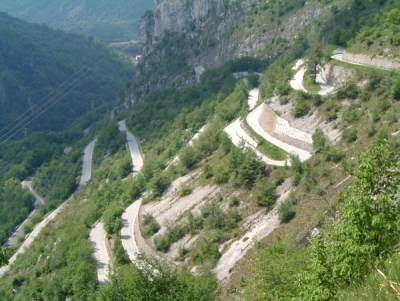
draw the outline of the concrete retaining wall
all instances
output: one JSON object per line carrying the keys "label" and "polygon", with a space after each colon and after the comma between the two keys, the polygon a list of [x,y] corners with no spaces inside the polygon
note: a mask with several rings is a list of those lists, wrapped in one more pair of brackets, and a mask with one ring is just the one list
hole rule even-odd
{"label": "concrete retaining wall", "polygon": [[386,59],[378,57],[372,58],[370,56],[362,54],[352,54],[344,51],[343,58],[341,58],[345,61],[358,64],[371,66],[384,69],[400,69],[400,62]]}
{"label": "concrete retaining wall", "polygon": [[[280,132],[277,132],[276,129],[278,117],[267,105],[263,104],[262,110],[261,114],[259,118],[259,123],[263,130],[273,137],[278,139],[283,142],[308,151],[312,153],[313,149],[312,144],[296,138],[296,137]],[[294,131],[300,131],[298,130],[293,128]]]}
{"label": "concrete retaining wall", "polygon": [[267,132],[269,135],[274,136],[276,124],[277,122],[277,115],[270,109],[269,109],[267,105],[263,104],[262,110],[261,114],[259,118],[259,123],[263,130]]}

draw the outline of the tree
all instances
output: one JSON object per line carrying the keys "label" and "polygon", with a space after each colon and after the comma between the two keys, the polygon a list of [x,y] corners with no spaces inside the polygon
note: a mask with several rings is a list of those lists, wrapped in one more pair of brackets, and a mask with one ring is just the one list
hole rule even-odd
{"label": "tree", "polygon": [[329,139],[324,133],[322,129],[318,127],[312,136],[313,144],[313,148],[315,152],[323,152],[329,145]]}
{"label": "tree", "polygon": [[195,275],[185,268],[180,268],[172,269],[161,263],[154,260],[150,261],[141,260],[137,267],[133,265],[127,267],[116,271],[110,276],[110,281],[100,288],[98,300],[106,301],[117,300],[183,300],[206,301],[215,299],[215,291],[217,288],[217,283],[213,274],[208,271]]}
{"label": "tree", "polygon": [[305,59],[305,64],[309,72],[314,83],[316,82],[317,75],[320,71],[324,69],[324,65],[329,61],[331,51],[324,41],[321,36],[313,34],[308,37],[308,41],[309,47],[306,52]]}
{"label": "tree", "polygon": [[7,249],[3,249],[3,248],[0,244],[0,267],[4,266],[8,264],[9,250]]}
{"label": "tree", "polygon": [[394,250],[399,241],[399,231],[400,207],[397,196],[400,183],[399,172],[399,165],[394,154],[386,140],[383,144],[371,148],[360,156],[358,169],[353,176],[353,183],[342,197],[343,201],[338,207],[340,218],[336,221],[323,227],[320,237],[310,239],[311,244],[308,250],[310,260],[309,265],[309,270],[301,275],[299,281],[303,300],[330,300],[335,299],[335,295],[338,288],[361,279],[368,271],[372,267],[381,259],[389,256]]}
{"label": "tree", "polygon": [[298,288],[293,280],[296,274],[299,270],[303,270],[306,262],[306,255],[305,248],[294,240],[295,239],[290,237],[280,240],[257,252],[255,261],[252,265],[252,279],[247,286],[245,294],[245,300],[293,300],[293,297],[297,295]]}

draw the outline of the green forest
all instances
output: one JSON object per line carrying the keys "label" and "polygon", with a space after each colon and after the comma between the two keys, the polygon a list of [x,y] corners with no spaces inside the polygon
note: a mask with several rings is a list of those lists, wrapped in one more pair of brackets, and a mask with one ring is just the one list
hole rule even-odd
{"label": "green forest", "polygon": [[112,2],[105,0],[92,0],[88,1],[76,0],[39,0],[25,0],[19,1],[5,0],[0,2],[0,11],[6,12],[15,17],[23,19],[31,23],[45,24],[53,28],[73,33],[82,33],[91,36],[97,37],[108,42],[127,41],[134,39],[140,39],[140,19],[146,10],[150,10],[154,9],[154,2],[143,0],[121,0]]}
{"label": "green forest", "polygon": [[[2,92],[0,98],[0,128],[1,142],[22,128],[26,128],[29,133],[39,130],[44,131],[56,131],[67,128],[71,122],[92,109],[105,103],[115,101],[119,90],[124,88],[125,82],[134,75],[134,69],[127,58],[116,55],[113,51],[91,37],[80,35],[66,34],[59,30],[51,29],[45,25],[33,25],[9,16],[4,13],[0,13],[0,34],[2,38],[0,42],[0,86]],[[16,138],[21,138],[23,133],[14,134]],[[18,118],[17,122],[11,123]]]}

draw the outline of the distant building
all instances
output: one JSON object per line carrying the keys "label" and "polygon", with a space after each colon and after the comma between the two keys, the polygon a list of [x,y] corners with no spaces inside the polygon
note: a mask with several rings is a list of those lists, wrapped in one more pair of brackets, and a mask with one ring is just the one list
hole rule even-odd
{"label": "distant building", "polygon": [[141,61],[142,59],[142,55],[136,55],[135,59],[135,63],[137,63]]}

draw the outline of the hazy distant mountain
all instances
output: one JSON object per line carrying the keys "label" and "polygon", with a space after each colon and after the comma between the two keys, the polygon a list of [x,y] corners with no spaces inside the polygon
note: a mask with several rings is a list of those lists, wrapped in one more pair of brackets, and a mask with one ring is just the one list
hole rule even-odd
{"label": "hazy distant mountain", "polygon": [[68,32],[81,33],[95,36],[103,39],[107,41],[118,41],[135,39],[140,37],[140,18],[146,10],[153,10],[155,1],[149,0],[51,0],[2,0],[0,3],[0,10],[8,13],[13,16],[20,18],[33,23],[46,24],[51,27],[64,30]]}

